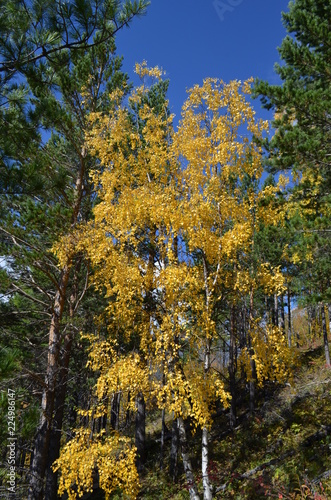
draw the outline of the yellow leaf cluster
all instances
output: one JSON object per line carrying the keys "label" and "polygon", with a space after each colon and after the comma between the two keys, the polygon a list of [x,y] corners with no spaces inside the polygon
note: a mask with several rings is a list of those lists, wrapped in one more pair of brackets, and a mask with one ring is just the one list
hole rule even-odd
{"label": "yellow leaf cluster", "polygon": [[252,358],[255,361],[256,373],[258,385],[262,386],[265,380],[271,380],[283,383],[291,378],[294,359],[294,352],[288,345],[286,337],[281,329],[275,326],[270,324],[262,326],[260,320],[255,320],[249,333],[251,341],[251,349],[246,347],[240,354],[238,362],[244,369],[247,375],[249,381],[252,377],[251,365],[250,363]]}
{"label": "yellow leaf cluster", "polygon": [[135,73],[142,78],[146,76],[152,77],[160,79],[163,76],[164,72],[156,66],[157,67],[150,68],[147,66],[147,62],[145,60],[141,63],[136,63],[135,68]]}
{"label": "yellow leaf cluster", "polygon": [[61,495],[67,492],[69,500],[74,500],[86,493],[93,491],[93,482],[96,470],[98,471],[100,488],[106,493],[106,498],[118,488],[131,498],[136,499],[139,489],[139,477],[135,465],[136,448],[130,444],[130,439],[120,436],[116,433],[106,437],[102,434],[91,436],[91,430],[82,428],[76,430],[75,437],[66,444],[62,450],[60,457],[53,465],[53,471],[61,470],[58,493]]}
{"label": "yellow leaf cluster", "polygon": [[261,287],[264,291],[266,295],[271,295],[275,294],[279,295],[285,292],[286,288],[285,282],[285,278],[281,271],[279,266],[273,267],[268,263],[263,263],[259,266],[259,270],[257,274],[257,278]]}

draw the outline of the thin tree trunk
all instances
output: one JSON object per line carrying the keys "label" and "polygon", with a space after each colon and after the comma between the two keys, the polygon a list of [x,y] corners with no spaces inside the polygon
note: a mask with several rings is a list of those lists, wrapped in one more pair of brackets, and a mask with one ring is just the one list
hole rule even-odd
{"label": "thin tree trunk", "polygon": [[161,434],[160,453],[160,470],[164,469],[163,468],[164,456],[164,452],[165,434],[166,430],[165,419],[165,410],[163,407],[162,412],[162,423]]}
{"label": "thin tree trunk", "polygon": [[234,356],[235,356],[234,349],[235,351],[235,311],[233,305],[231,309],[230,330],[230,335],[229,358],[229,364],[228,368],[229,374],[230,392],[231,396],[230,417],[230,425],[231,429],[234,429],[236,425],[236,386],[235,373],[236,373]]}
{"label": "thin tree trunk", "polygon": [[[130,409],[128,408],[126,412],[126,416],[125,425],[127,428],[130,424],[130,420],[131,416],[130,413]],[[130,390],[128,393],[128,405],[129,405],[131,397]]]}
{"label": "thin tree trunk", "polygon": [[[202,474],[203,489],[204,497],[203,495],[204,500],[212,500],[212,492],[209,477],[208,464],[209,466],[209,450],[208,429],[205,425],[202,429],[202,462],[201,466]],[[205,351],[204,370],[206,376],[210,368],[210,349],[211,341],[207,340]]]}
{"label": "thin tree trunk", "polygon": [[208,450],[208,428],[203,426],[202,433],[202,469],[203,491],[203,496],[204,500],[212,500],[212,492],[209,477],[208,465],[209,461]]}
{"label": "thin tree trunk", "polygon": [[178,417],[177,421],[179,437],[180,442],[181,446],[181,452],[183,463],[185,473],[188,485],[190,497],[191,500],[200,500],[200,498],[193,473],[191,462],[188,451],[188,447],[187,443],[186,434],[183,418],[182,417]]}
{"label": "thin tree trunk", "polygon": [[326,322],[325,307],[322,303],[321,308],[322,326],[323,334],[324,348],[325,352],[326,364],[329,368],[331,366],[330,355],[328,339]]}
{"label": "thin tree trunk", "polygon": [[[204,497],[204,500],[212,500],[212,494],[211,487],[209,479],[209,473],[208,469],[209,461],[209,452],[208,448],[209,444],[208,439],[208,429],[205,425],[202,429],[202,461],[201,466]],[[211,293],[209,289],[208,279],[209,277],[209,272],[208,268],[207,261],[203,254],[204,279],[205,283],[206,305],[206,310],[208,318],[210,315],[210,297]],[[211,339],[207,337],[206,342],[204,356],[204,375],[206,378],[210,369],[211,362],[210,358],[211,344]]]}
{"label": "thin tree trunk", "polygon": [[146,444],[145,433],[145,402],[143,394],[139,393],[137,397],[136,404],[137,409],[136,418],[135,441],[135,445],[137,449],[137,458],[136,462],[138,473],[142,472],[145,461],[145,448]]}
{"label": "thin tree trunk", "polygon": [[[252,416],[255,410],[255,396],[256,374],[256,366],[255,361],[253,358],[254,351],[251,345],[251,336],[249,332],[248,345],[249,343],[250,360],[251,374],[251,378],[249,384],[249,401],[250,415]],[[253,311],[254,301],[254,291],[252,288],[250,295],[250,305],[249,320],[249,324],[250,330],[253,323],[254,315]]]}
{"label": "thin tree trunk", "polygon": [[256,367],[255,360],[251,358],[250,361],[251,373],[251,377],[252,377],[249,384],[249,405],[250,413],[251,417],[254,413],[255,409],[255,396],[256,376]]}
{"label": "thin tree trunk", "polygon": [[274,295],[274,322],[275,326],[279,327],[279,320],[278,303],[278,297],[276,293]]}
{"label": "thin tree trunk", "polygon": [[291,318],[291,306],[290,302],[291,298],[290,289],[288,285],[287,290],[287,294],[288,312],[288,346],[291,347],[292,343],[292,335]]}
{"label": "thin tree trunk", "polygon": [[265,307],[266,323],[268,324],[270,320],[270,315],[268,305],[268,297],[265,295],[264,299]]}
{"label": "thin tree trunk", "polygon": [[177,469],[178,459],[178,440],[179,442],[178,430],[177,419],[173,418],[172,428],[171,433],[171,440],[170,463],[170,475],[174,483],[178,482],[177,481],[178,467]]}
{"label": "thin tree trunk", "polygon": [[281,294],[280,301],[280,317],[279,326],[282,331],[285,332],[285,318],[284,303],[284,299],[283,294]]}
{"label": "thin tree trunk", "polygon": [[119,419],[120,399],[120,395],[119,393],[115,393],[112,400],[111,405],[111,415],[110,424],[112,428],[112,429],[116,430],[119,426]]}

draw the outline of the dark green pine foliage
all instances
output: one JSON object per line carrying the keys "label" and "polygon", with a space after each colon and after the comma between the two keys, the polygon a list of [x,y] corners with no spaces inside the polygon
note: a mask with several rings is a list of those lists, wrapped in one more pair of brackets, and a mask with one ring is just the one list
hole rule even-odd
{"label": "dark green pine foliage", "polygon": [[329,255],[331,234],[330,203],[331,170],[330,166],[331,150],[331,6],[330,0],[296,0],[289,3],[289,11],[283,14],[283,22],[288,32],[279,49],[282,63],[274,68],[282,80],[282,85],[273,85],[257,79],[254,90],[255,97],[260,96],[264,106],[276,112],[273,124],[276,131],[271,140],[266,143],[269,169],[271,172],[287,171],[291,173],[291,215],[297,240],[292,244],[291,251],[295,254],[298,267],[297,293],[303,302],[326,303],[331,301],[330,278],[331,272]]}
{"label": "dark green pine foliage", "polygon": [[261,96],[262,103],[267,109],[271,109],[277,114],[273,123],[276,131],[273,137],[267,144],[269,169],[273,171],[287,170],[292,172],[294,178],[304,176],[294,190],[296,198],[307,216],[307,224],[315,229],[325,229],[329,222],[321,216],[330,202],[331,171],[330,167],[331,145],[331,125],[330,121],[331,97],[331,0],[296,0],[289,3],[289,12],[283,14],[284,24],[288,32],[279,49],[282,62],[274,67],[282,80],[282,85],[271,85],[267,82],[256,80],[254,92],[256,97]]}
{"label": "dark green pine foliage", "polygon": [[29,115],[31,91],[26,79],[30,75],[39,71],[39,84],[42,88],[53,82],[53,71],[63,69],[69,64],[72,57],[77,57],[88,49],[94,47],[102,47],[107,42],[111,41],[116,33],[130,22],[134,16],[143,14],[148,4],[147,0],[98,0],[91,2],[84,0],[72,0],[65,2],[58,0],[0,0],[0,193],[16,193],[21,190],[33,192],[35,187],[40,187],[41,178],[31,170],[28,186],[23,178],[22,169],[18,166],[24,157],[33,156],[35,149],[39,147],[40,137],[38,128]]}
{"label": "dark green pine foliage", "polygon": [[29,65],[37,66],[45,61],[54,62],[59,54],[76,52],[100,45],[113,39],[117,32],[125,26],[137,15],[143,14],[149,2],[145,0],[122,1],[114,0],[71,0],[64,2],[60,0],[0,0],[0,81],[2,85],[19,73],[24,72]]}
{"label": "dark green pine foliage", "polygon": [[283,22],[289,34],[284,39],[279,49],[282,64],[276,64],[275,69],[283,81],[281,85],[274,85],[258,80],[255,84],[255,96],[261,96],[262,102],[267,109],[272,109],[281,115],[273,122],[277,132],[269,143],[269,160],[276,171],[290,169],[300,172],[307,166],[314,166],[324,176],[326,181],[331,179],[329,166],[330,150],[330,118],[331,98],[330,91],[331,75],[330,71],[331,55],[331,4],[330,0],[297,0],[289,2],[289,13],[283,13]]}

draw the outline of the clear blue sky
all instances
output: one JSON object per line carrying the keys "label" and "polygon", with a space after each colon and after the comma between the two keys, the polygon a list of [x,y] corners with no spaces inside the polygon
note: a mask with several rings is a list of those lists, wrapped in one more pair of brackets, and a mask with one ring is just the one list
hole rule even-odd
{"label": "clear blue sky", "polygon": [[[273,84],[279,81],[273,69],[275,62],[280,60],[277,49],[286,33],[281,20],[281,12],[288,10],[288,0],[152,0],[144,17],[134,19],[129,28],[123,30],[117,37],[117,53],[124,56],[123,68],[134,81],[133,69],[135,62],[141,62],[145,59],[150,67],[157,65],[165,70],[167,76],[170,80],[169,97],[171,111],[179,118],[181,107],[186,97],[186,90],[196,84],[201,84],[205,77],[217,77],[227,82],[233,79],[244,80],[251,76],[266,79]],[[260,117],[271,118],[271,114],[261,110],[257,100],[255,106]]]}

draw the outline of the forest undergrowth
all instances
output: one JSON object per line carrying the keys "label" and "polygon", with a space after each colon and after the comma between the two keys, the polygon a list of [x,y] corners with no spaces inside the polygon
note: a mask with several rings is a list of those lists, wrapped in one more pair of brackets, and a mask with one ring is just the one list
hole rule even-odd
{"label": "forest undergrowth", "polygon": [[[291,383],[281,386],[269,383],[258,393],[258,407],[253,417],[247,411],[247,401],[243,399],[238,412],[238,426],[231,432],[228,423],[227,412],[221,412],[215,419],[212,431],[211,444],[210,476],[213,484],[214,499],[251,499],[268,498],[328,500],[331,496],[331,371],[325,365],[323,347],[314,344],[299,350],[300,363]],[[162,419],[154,420],[147,427],[149,442],[148,457],[139,498],[153,500],[160,499],[189,499],[184,473],[181,468],[177,484],[170,483],[166,464],[162,472],[159,466],[159,437]],[[199,446],[200,436],[196,433],[192,439],[196,441],[196,450]],[[197,477],[197,481],[201,484],[201,478]]]}

